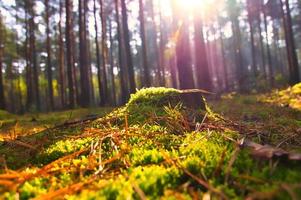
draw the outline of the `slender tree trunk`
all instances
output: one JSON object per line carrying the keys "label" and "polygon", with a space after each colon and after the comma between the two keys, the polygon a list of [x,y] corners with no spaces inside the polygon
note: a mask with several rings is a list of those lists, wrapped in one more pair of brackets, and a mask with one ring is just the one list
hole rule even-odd
{"label": "slender tree trunk", "polygon": [[227,68],[228,70],[226,59],[225,51],[225,47],[224,42],[222,29],[220,23],[218,23],[218,28],[220,37],[221,53],[222,57],[223,71],[225,83],[225,90],[227,91],[229,90],[228,73]]}
{"label": "slender tree trunk", "polygon": [[280,0],[280,4],[281,8],[282,16],[284,24],[285,35],[287,52],[288,56],[289,66],[289,81],[290,85],[293,85],[299,82],[300,81],[299,76],[299,69],[297,57],[295,49],[295,45],[292,27],[292,22],[289,4],[288,0],[285,0],[286,12],[286,16],[283,9],[283,4],[282,0]]}
{"label": "slender tree trunk", "polygon": [[234,18],[231,20],[232,22],[233,38],[235,62],[236,68],[236,76],[238,83],[238,87],[240,92],[245,92],[245,73],[243,67],[242,57],[241,50],[241,36],[238,19],[236,18]]}
{"label": "slender tree trunk", "polygon": [[36,46],[35,31],[35,25],[34,18],[35,20],[34,4],[34,0],[29,0],[28,8],[29,10],[30,15],[29,24],[29,40],[31,63],[33,71],[33,85],[35,97],[36,108],[39,112],[41,109],[40,99],[39,84],[39,78],[37,58]]}
{"label": "slender tree trunk", "polygon": [[209,66],[207,58],[206,45],[204,40],[203,29],[203,25],[201,17],[196,9],[194,12],[194,33],[195,53],[196,64],[197,82],[198,88],[199,88],[210,91],[212,90],[212,82],[211,77],[209,71]]}
{"label": "slender tree trunk", "polygon": [[[169,61],[169,65],[171,76],[172,87],[177,88],[179,88],[178,83],[178,74],[176,64],[176,51],[172,46]],[[170,4],[172,9],[172,36],[171,34],[172,39],[176,38],[176,34],[178,33],[177,26],[178,21],[176,9],[176,4],[174,0],[170,0]]]}
{"label": "slender tree trunk", "polygon": [[33,95],[32,77],[32,73],[30,57],[29,48],[29,27],[28,12],[27,5],[25,8],[25,22],[26,30],[25,37],[26,35],[25,42],[25,51],[26,69],[26,108],[28,112],[32,106],[33,102],[33,98],[32,93]]}
{"label": "slender tree trunk", "polygon": [[263,38],[262,33],[261,22],[261,18],[260,13],[257,18],[258,27],[259,33],[260,47],[261,51],[262,67],[264,78],[265,79],[267,79],[266,66],[265,55],[264,51]]}
{"label": "slender tree trunk", "polygon": [[123,53],[122,53],[124,48],[123,47],[122,32],[122,28],[120,23],[119,6],[119,0],[115,0],[115,4],[116,20],[117,25],[118,43],[118,55],[120,72],[119,73],[120,82],[121,92],[121,104],[125,104],[129,96],[127,91],[128,91],[127,83],[126,81],[125,72],[123,64]]}
{"label": "slender tree trunk", "polygon": [[6,108],[5,103],[4,91],[3,80],[3,76],[2,72],[3,66],[3,49],[4,41],[3,32],[2,15],[0,10],[0,109],[4,110]]}
{"label": "slender tree trunk", "polygon": [[96,0],[93,0],[94,4],[94,19],[95,37],[96,53],[96,60],[97,74],[99,90],[99,97],[101,100],[102,96],[102,90],[101,86],[102,88],[101,77],[101,69],[100,64],[101,66],[100,61],[101,63],[100,57],[100,53],[98,37],[98,32],[97,17],[96,15],[97,11],[96,4]]}
{"label": "slender tree trunk", "polygon": [[86,15],[84,7],[85,7],[85,2],[81,0],[78,1],[79,7],[79,58],[80,76],[81,96],[80,100],[81,106],[86,107],[90,105],[90,90],[89,86],[88,67],[88,58],[87,54],[88,50],[87,45],[87,37],[86,39],[87,33],[86,28],[85,23],[86,25],[85,19],[86,21]]}
{"label": "slender tree trunk", "polygon": [[248,22],[249,22],[250,30],[251,46],[252,62],[252,66],[251,64],[252,68],[253,74],[256,79],[257,75],[257,71],[256,56],[255,48],[254,33],[253,23],[251,19],[249,19]]}
{"label": "slender tree trunk", "polygon": [[154,45],[155,56],[156,58],[154,64],[155,64],[155,68],[157,72],[156,75],[157,75],[159,86],[161,81],[162,83],[162,70],[160,60],[160,51],[158,46],[157,37],[157,27],[156,23],[154,10],[154,6],[153,4],[154,0],[150,0],[150,13],[152,25],[153,31],[154,29],[153,35],[154,33],[154,41],[153,39]]}
{"label": "slender tree trunk", "polygon": [[102,77],[102,81],[101,86],[102,84],[101,96],[101,100],[100,102],[102,106],[106,105],[108,102],[108,93],[107,74],[107,61],[108,57],[107,40],[107,35],[106,37],[107,32],[106,21],[106,17],[104,11],[104,4],[103,0],[99,0],[100,4],[100,13],[102,29],[102,38],[101,42],[102,56],[102,74],[101,72]]}
{"label": "slender tree trunk", "polygon": [[112,27],[112,23],[110,19],[109,21],[109,32],[110,48],[110,73],[111,79],[112,95],[112,102],[113,106],[116,106],[116,88],[115,84],[114,69],[114,64],[113,47],[114,43],[113,45]]}
{"label": "slender tree trunk", "polygon": [[49,20],[50,16],[49,11],[49,0],[45,0],[45,6],[46,14],[45,18],[46,24],[46,37],[47,58],[47,71],[48,89],[48,95],[50,106],[50,110],[53,110],[54,108],[53,88],[52,77],[52,71],[51,54],[51,44],[50,33]]}
{"label": "slender tree trunk", "polygon": [[269,77],[270,86],[273,87],[274,85],[274,70],[273,70],[271,54],[269,43],[268,25],[267,22],[267,14],[266,16],[265,11],[263,11],[264,13],[264,22],[265,28],[266,40],[266,44],[268,60]]}
{"label": "slender tree trunk", "polygon": [[75,104],[74,83],[75,77],[73,76],[74,74],[73,70],[74,68],[74,59],[73,55],[74,55],[73,51],[72,38],[73,20],[72,19],[72,9],[73,5],[72,4],[72,0],[66,0],[65,4],[66,10],[66,32],[65,30],[66,38],[66,45],[67,69],[68,80],[69,98],[69,108],[74,108]]}
{"label": "slender tree trunk", "polygon": [[139,12],[140,30],[140,35],[142,42],[142,59],[144,76],[143,80],[142,85],[146,87],[150,87],[151,83],[150,82],[150,75],[148,63],[148,57],[146,45],[146,35],[145,31],[144,14],[144,5],[142,0],[139,0]]}
{"label": "slender tree trunk", "polygon": [[59,44],[59,52],[58,50],[59,56],[58,54],[59,62],[59,82],[60,88],[59,86],[60,92],[60,98],[62,107],[64,107],[66,103],[65,100],[65,86],[66,88],[65,81],[65,53],[63,45],[63,41],[62,24],[63,4],[63,0],[60,0],[60,7],[59,14],[60,18],[58,26],[59,30],[59,36],[58,40]]}
{"label": "slender tree trunk", "polygon": [[177,62],[177,66],[179,74],[179,77],[180,89],[190,89],[194,88],[194,83],[192,70],[190,52],[190,45],[188,20],[183,17],[182,16],[183,21],[180,27],[179,32],[178,38],[176,46]]}
{"label": "slender tree trunk", "polygon": [[128,24],[127,8],[126,5],[125,0],[121,0],[122,21],[123,32],[125,48],[126,59],[126,63],[128,72],[130,91],[130,93],[135,93],[136,91],[136,85],[135,78],[134,69],[131,51],[130,40]]}
{"label": "slender tree trunk", "polygon": [[165,51],[164,53],[165,47],[164,49],[166,41],[165,38],[166,38],[165,33],[165,29],[162,17],[162,12],[161,7],[159,12],[160,26],[160,44],[159,42],[160,50],[160,60],[159,58],[160,64],[160,69],[162,74],[160,75],[162,76],[160,82],[160,86],[164,86],[166,85],[165,74]]}

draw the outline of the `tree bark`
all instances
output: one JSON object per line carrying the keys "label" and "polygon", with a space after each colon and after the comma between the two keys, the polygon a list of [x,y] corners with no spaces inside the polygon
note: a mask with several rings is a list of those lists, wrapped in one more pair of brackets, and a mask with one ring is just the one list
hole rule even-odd
{"label": "tree bark", "polygon": [[122,28],[120,23],[119,4],[119,0],[115,0],[115,6],[116,18],[117,28],[118,46],[118,55],[120,72],[119,73],[120,82],[121,94],[121,104],[125,104],[127,100],[129,97],[128,93],[128,89],[125,74],[126,76],[125,71],[123,65],[123,43],[124,45],[122,38]]}
{"label": "tree bark", "polygon": [[299,82],[300,81],[299,74],[299,69],[297,57],[295,49],[295,45],[292,27],[292,21],[291,17],[289,4],[288,0],[285,0],[286,12],[286,16],[283,9],[283,4],[282,0],[280,0],[280,3],[282,15],[284,26],[285,33],[286,47],[288,56],[289,66],[289,81],[290,85],[293,85]]}
{"label": "tree bark", "polygon": [[267,21],[267,16],[265,12],[265,10],[263,10],[264,16],[265,33],[266,35],[266,44],[268,60],[269,77],[270,86],[273,87],[274,85],[274,70],[273,70],[271,54],[269,42],[268,26]]}
{"label": "tree bark", "polygon": [[100,61],[101,63],[100,57],[100,53],[98,37],[98,29],[96,13],[97,11],[96,4],[96,0],[93,0],[94,4],[94,19],[95,37],[96,53],[96,61],[97,73],[99,94],[100,100],[102,97],[102,90],[101,86],[102,88],[101,77],[101,69],[100,64],[101,66]]}
{"label": "tree bark", "polygon": [[140,30],[140,35],[142,42],[142,58],[144,77],[142,84],[142,85],[146,87],[150,87],[151,84],[150,79],[150,75],[148,63],[148,57],[146,45],[147,45],[146,42],[145,23],[144,22],[144,5],[142,0],[139,0],[139,12]]}
{"label": "tree bark", "polygon": [[0,109],[4,110],[6,108],[5,103],[4,91],[3,80],[3,75],[2,71],[3,67],[3,45],[4,41],[3,32],[2,15],[0,10]]}
{"label": "tree bark", "polygon": [[207,58],[206,45],[204,40],[203,31],[203,25],[201,17],[196,9],[195,8],[194,15],[194,33],[195,53],[195,57],[196,61],[195,66],[196,64],[197,82],[198,88],[210,91],[212,90],[212,82],[209,70],[209,67]]}
{"label": "tree bark", "polygon": [[45,18],[46,24],[46,37],[47,58],[47,71],[48,89],[48,95],[50,106],[50,110],[53,110],[54,108],[53,88],[52,77],[52,71],[51,54],[51,44],[50,33],[49,20],[50,16],[49,9],[49,0],[45,0],[45,8],[46,14]]}
{"label": "tree bark", "polygon": [[62,23],[63,5],[63,0],[60,0],[59,16],[60,18],[58,26],[59,30],[59,36],[58,40],[59,44],[59,52],[58,50],[59,56],[58,54],[59,62],[59,72],[60,98],[62,107],[64,107],[66,103],[65,100],[65,86],[66,88],[65,81],[65,53],[63,43]]}
{"label": "tree bark", "polygon": [[107,38],[106,34],[107,34],[106,20],[106,16],[104,12],[105,12],[104,8],[104,4],[103,0],[99,0],[100,4],[100,12],[102,31],[102,38],[101,42],[102,56],[102,70],[101,77],[102,75],[101,90],[101,99],[100,104],[103,106],[107,104],[108,102],[108,93],[107,74],[107,69],[108,57]]}
{"label": "tree bark", "polygon": [[127,8],[126,5],[125,0],[121,0],[121,4],[122,20],[123,33],[124,39],[125,49],[126,59],[126,63],[128,72],[130,91],[131,95],[132,94],[136,92],[136,85],[135,78],[134,69],[131,51],[130,40],[128,24]]}
{"label": "tree bark", "polygon": [[183,21],[181,25],[180,24],[176,48],[177,62],[177,66],[179,74],[179,79],[180,89],[193,89],[194,87],[194,83],[192,69],[191,63],[190,46],[189,31],[188,20],[183,18],[182,17]]}
{"label": "tree bark", "polygon": [[110,48],[110,73],[111,83],[112,97],[111,95],[112,101],[112,105],[115,106],[116,106],[116,88],[115,84],[114,67],[114,61],[113,50],[114,46],[112,32],[112,24],[110,19],[109,21],[109,32]]}
{"label": "tree bark", "polygon": [[72,0],[66,0],[65,4],[66,10],[66,32],[65,30],[66,38],[66,45],[67,69],[68,80],[69,98],[69,108],[73,108],[75,107],[75,103],[74,82],[75,78],[73,68],[74,70],[74,57],[72,41],[73,19],[72,21],[72,9],[73,5],[72,4]]}
{"label": "tree bark", "polygon": [[28,3],[28,7],[30,16],[29,23],[29,44],[30,52],[31,64],[33,71],[33,89],[35,96],[35,102],[37,111],[40,111],[41,109],[40,99],[39,84],[39,76],[37,60],[36,44],[35,33],[35,25],[34,18],[35,20],[34,4],[34,0],[29,0]]}
{"label": "tree bark", "polygon": [[86,107],[90,105],[90,93],[88,69],[89,68],[88,63],[88,55],[87,40],[86,19],[86,13],[84,8],[86,3],[86,1],[79,0],[78,2],[79,6],[79,54],[80,80],[81,92],[81,96],[80,100],[81,106]]}

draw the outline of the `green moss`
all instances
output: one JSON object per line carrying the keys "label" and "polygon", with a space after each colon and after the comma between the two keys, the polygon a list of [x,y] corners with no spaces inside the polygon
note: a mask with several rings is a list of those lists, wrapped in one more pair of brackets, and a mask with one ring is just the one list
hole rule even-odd
{"label": "green moss", "polygon": [[51,162],[65,155],[73,153],[73,152],[81,150],[88,147],[91,142],[92,142],[93,138],[87,137],[89,138],[78,139],[74,140],[70,139],[66,140],[61,140],[51,145],[45,149],[37,155],[34,161],[34,163],[39,164],[46,164]]}

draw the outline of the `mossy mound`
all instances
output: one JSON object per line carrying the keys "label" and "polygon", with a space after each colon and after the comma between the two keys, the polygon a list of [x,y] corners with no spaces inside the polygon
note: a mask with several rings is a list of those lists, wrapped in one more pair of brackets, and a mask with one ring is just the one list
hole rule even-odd
{"label": "mossy mound", "polygon": [[166,120],[173,124],[181,121],[181,126],[185,122],[187,127],[189,124],[197,122],[202,120],[206,112],[210,112],[210,111],[202,95],[202,92],[198,90],[183,90],[183,91],[170,88],[158,87],[160,88],[148,88],[142,89],[138,91],[132,95],[129,101],[124,108],[118,111],[127,116],[129,124],[154,124],[166,125]]}
{"label": "mossy mound", "polygon": [[6,111],[2,110],[0,110],[0,120],[5,120],[10,119],[16,116],[14,116],[14,115]]}
{"label": "mossy mound", "polygon": [[288,106],[290,107],[301,111],[301,83],[299,83],[295,85],[284,90],[278,91],[278,90],[274,92],[270,95],[267,97],[265,96],[261,99],[263,99],[263,101],[271,103],[276,103],[282,106]]}

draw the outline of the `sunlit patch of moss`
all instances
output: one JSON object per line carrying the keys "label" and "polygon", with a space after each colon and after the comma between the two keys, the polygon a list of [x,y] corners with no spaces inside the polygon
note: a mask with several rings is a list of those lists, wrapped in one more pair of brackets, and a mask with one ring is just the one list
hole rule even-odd
{"label": "sunlit patch of moss", "polygon": [[164,160],[163,157],[162,153],[156,149],[148,150],[142,149],[140,148],[136,148],[132,150],[129,155],[129,158],[134,166],[152,164],[156,164],[160,163]]}
{"label": "sunlit patch of moss", "polygon": [[301,83],[299,83],[295,85],[284,90],[279,91],[279,90],[274,91],[272,94],[264,95],[260,98],[261,101],[271,103],[275,103],[282,106],[288,106],[290,107],[298,110],[301,111]]}
{"label": "sunlit patch of moss", "polygon": [[20,193],[20,199],[28,199],[33,198],[39,195],[44,194],[47,192],[47,188],[51,187],[50,186],[48,180],[49,179],[43,178],[36,178],[32,180],[24,183],[22,187],[19,189]]}
{"label": "sunlit patch of moss", "polygon": [[87,138],[73,140],[71,139],[65,140],[61,140],[51,145],[38,154],[35,160],[35,163],[40,164],[46,164],[59,158],[63,156],[88,147],[93,139],[94,138],[89,137]]}

